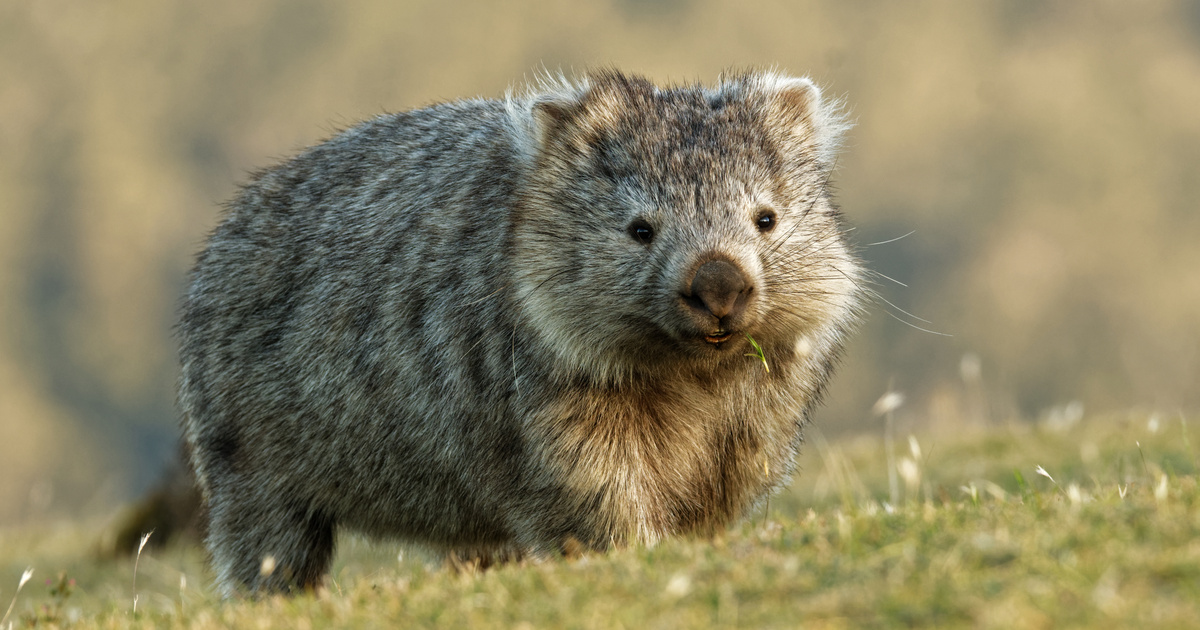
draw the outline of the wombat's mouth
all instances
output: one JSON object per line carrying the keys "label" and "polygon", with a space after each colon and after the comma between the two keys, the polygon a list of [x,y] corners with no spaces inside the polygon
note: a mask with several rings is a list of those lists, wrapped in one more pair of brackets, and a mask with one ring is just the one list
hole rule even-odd
{"label": "wombat's mouth", "polygon": [[712,344],[720,344],[726,342],[732,337],[734,333],[722,330],[718,330],[704,336],[705,341]]}

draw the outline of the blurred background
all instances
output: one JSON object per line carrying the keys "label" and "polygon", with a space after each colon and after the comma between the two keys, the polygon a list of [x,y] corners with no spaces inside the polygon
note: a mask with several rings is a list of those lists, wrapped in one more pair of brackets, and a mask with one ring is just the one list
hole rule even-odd
{"label": "blurred background", "polygon": [[1082,414],[1140,409],[1176,415],[1200,405],[1200,2],[956,2],[621,0],[586,2],[399,2],[388,0],[6,1],[0,11],[0,524],[108,509],[146,489],[177,452],[176,354],[172,330],[187,268],[226,201],[251,170],[268,166],[364,118],[448,99],[498,95],[544,68],[573,72],[611,64],[665,82],[712,82],[725,67],[772,66],[814,78],[831,94],[845,97],[856,123],[836,175],[839,198],[863,257],[890,279],[876,286],[882,297],[851,347],[817,426],[826,434],[879,429],[870,408],[889,387],[906,394],[899,421],[941,432],[1015,420],[1069,421]]}

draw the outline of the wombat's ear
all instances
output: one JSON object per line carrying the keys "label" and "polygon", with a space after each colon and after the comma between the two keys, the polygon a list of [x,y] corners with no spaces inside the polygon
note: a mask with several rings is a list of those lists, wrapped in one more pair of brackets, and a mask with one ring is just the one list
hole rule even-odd
{"label": "wombat's ear", "polygon": [[590,76],[578,82],[572,82],[560,76],[543,79],[528,104],[528,135],[535,153],[543,153],[554,147],[571,144],[580,145],[593,132],[609,124],[618,117],[621,107],[620,96]]}
{"label": "wombat's ear", "polygon": [[577,82],[569,80],[564,76],[547,73],[538,77],[535,83],[527,87],[523,94],[514,94],[512,90],[506,95],[505,106],[515,131],[515,140],[521,153],[531,159],[545,152],[550,144],[560,138],[582,114],[583,100],[589,89],[587,81]]}
{"label": "wombat's ear", "polygon": [[800,143],[806,153],[810,151],[822,169],[832,167],[846,130],[851,126],[847,121],[840,102],[823,98],[821,91],[810,79],[768,75],[764,77],[765,91],[773,96],[770,106],[772,122],[779,126],[784,133]]}
{"label": "wombat's ear", "polygon": [[543,150],[561,136],[582,113],[582,101],[577,94],[547,94],[533,103],[531,110],[537,147]]}

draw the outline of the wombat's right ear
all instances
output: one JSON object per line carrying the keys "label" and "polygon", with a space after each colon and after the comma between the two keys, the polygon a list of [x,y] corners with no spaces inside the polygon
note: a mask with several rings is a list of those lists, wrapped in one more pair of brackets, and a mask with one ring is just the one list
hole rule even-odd
{"label": "wombat's right ear", "polygon": [[534,101],[531,108],[534,136],[538,150],[543,150],[552,144],[568,130],[574,121],[580,117],[583,107],[579,95],[547,94]]}
{"label": "wombat's right ear", "polygon": [[516,141],[522,153],[532,159],[541,154],[555,142],[562,139],[582,116],[584,108],[584,99],[590,90],[588,80],[574,82],[561,75],[547,74],[539,76],[535,84],[529,86],[524,94],[515,95],[510,91],[506,99],[506,108],[516,131]]}
{"label": "wombat's right ear", "polygon": [[594,132],[617,119],[622,107],[620,96],[612,91],[604,89],[589,77],[575,82],[560,76],[543,76],[524,98],[515,99],[511,96],[507,99],[507,107],[519,131],[518,141],[526,155],[533,157],[573,146],[573,150],[584,151],[586,139]]}
{"label": "wombat's right ear", "polygon": [[774,119],[788,132],[809,150],[814,152],[817,162],[824,168],[831,168],[841,144],[843,135],[852,126],[847,120],[840,102],[823,97],[820,89],[809,79],[768,74],[762,77],[765,89],[774,96]]}

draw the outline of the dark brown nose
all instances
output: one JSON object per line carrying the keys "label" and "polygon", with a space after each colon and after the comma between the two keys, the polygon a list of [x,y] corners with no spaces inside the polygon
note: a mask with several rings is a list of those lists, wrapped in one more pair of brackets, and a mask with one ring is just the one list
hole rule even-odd
{"label": "dark brown nose", "polygon": [[721,320],[731,315],[735,315],[745,307],[747,296],[752,288],[744,273],[735,265],[725,260],[716,259],[706,262],[699,267],[692,280],[690,287],[690,295],[686,296],[686,300],[691,308],[702,313],[706,312]]}

